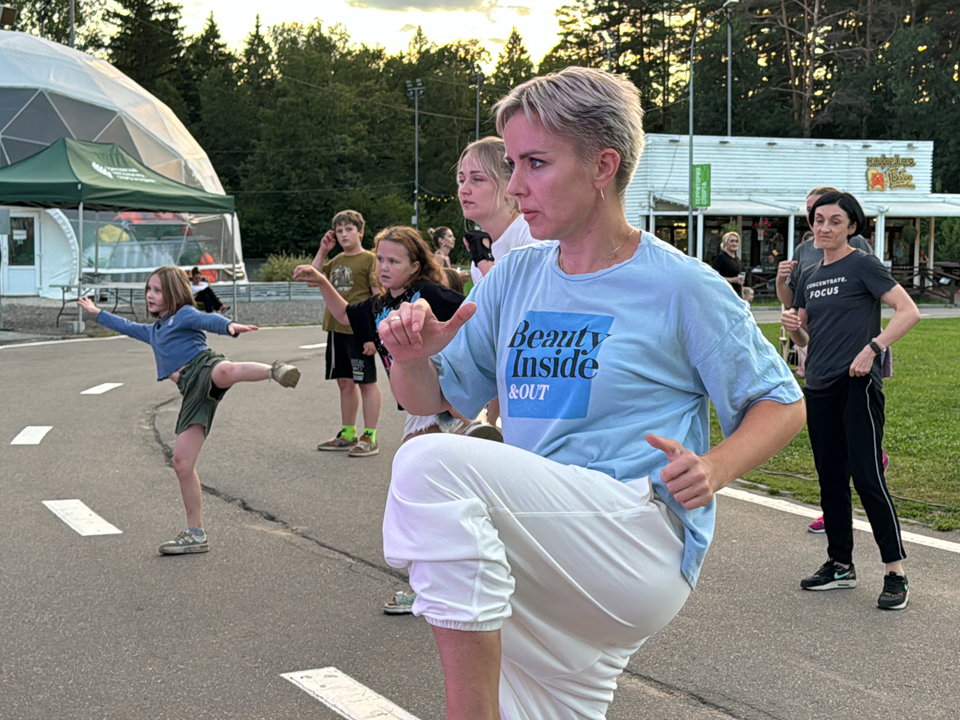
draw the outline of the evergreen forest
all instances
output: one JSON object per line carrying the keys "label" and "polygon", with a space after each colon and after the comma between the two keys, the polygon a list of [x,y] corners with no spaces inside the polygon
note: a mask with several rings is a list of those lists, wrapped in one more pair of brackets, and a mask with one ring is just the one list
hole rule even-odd
{"label": "evergreen forest", "polygon": [[[556,11],[561,31],[557,45],[543,58],[531,58],[515,29],[495,59],[474,39],[439,46],[418,29],[405,52],[393,54],[352,41],[348,28],[322,20],[264,28],[258,19],[239,51],[229,50],[212,15],[199,35],[186,35],[179,4],[161,0],[76,0],[76,46],[105,58],[173,109],[210,157],[226,191],[237,198],[246,257],[313,252],[336,211],[353,207],[368,219],[367,243],[382,226],[410,222],[417,198],[420,230],[441,225],[462,229],[453,168],[463,147],[478,136],[495,134],[489,108],[513,86],[533,76],[574,64],[608,69],[627,76],[640,88],[648,132],[687,133],[688,84],[694,28],[695,125],[697,134],[727,134],[727,40],[732,36],[731,134],[749,136],[934,140],[934,192],[960,192],[960,6],[956,0],[742,0],[721,11],[722,0],[571,0]],[[19,29],[65,43],[69,41],[69,0],[6,0],[21,10]],[[960,226],[938,223],[938,257],[960,259]],[[414,184],[415,102],[419,110],[419,174]]]}

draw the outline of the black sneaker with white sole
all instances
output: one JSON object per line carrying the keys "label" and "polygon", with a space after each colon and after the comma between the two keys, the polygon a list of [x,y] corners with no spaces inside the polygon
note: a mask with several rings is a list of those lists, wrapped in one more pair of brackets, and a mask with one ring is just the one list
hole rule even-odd
{"label": "black sneaker with white sole", "polygon": [[854,565],[845,568],[831,559],[822,565],[815,574],[801,580],[800,584],[802,589],[806,590],[819,591],[838,589],[853,588],[858,584]]}
{"label": "black sneaker with white sole", "polygon": [[891,571],[884,578],[883,588],[877,603],[879,608],[889,610],[900,610],[905,608],[908,602],[909,592],[908,582],[906,577]]}

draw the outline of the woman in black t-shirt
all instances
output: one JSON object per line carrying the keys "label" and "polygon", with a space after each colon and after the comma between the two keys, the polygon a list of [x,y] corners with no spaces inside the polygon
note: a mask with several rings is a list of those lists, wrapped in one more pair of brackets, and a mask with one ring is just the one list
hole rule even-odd
{"label": "woman in black t-shirt", "polygon": [[[782,324],[798,347],[810,345],[804,374],[809,435],[820,485],[824,524],[828,541],[828,559],[815,574],[800,581],[804,590],[826,590],[855,587],[857,580],[852,558],[853,543],[850,477],[866,511],[885,566],[884,585],[877,605],[884,609],[903,609],[908,602],[908,586],[901,561],[906,558],[897,515],[886,486],[881,449],[884,421],[884,406],[879,355],[919,321],[919,313],[911,298],[876,257],[849,245],[849,237],[860,233],[866,221],[858,201],[848,193],[830,193],[822,196],[808,213],[817,246],[823,250],[823,260],[802,271],[794,298],[794,308],[783,313]],[[881,326],[881,300],[896,312],[884,330]]]}
{"label": "woman in black t-shirt", "polygon": [[737,254],[741,240],[739,234],[731,231],[723,235],[720,245],[720,251],[711,262],[711,266],[739,292],[743,285],[745,275],[743,265]]}

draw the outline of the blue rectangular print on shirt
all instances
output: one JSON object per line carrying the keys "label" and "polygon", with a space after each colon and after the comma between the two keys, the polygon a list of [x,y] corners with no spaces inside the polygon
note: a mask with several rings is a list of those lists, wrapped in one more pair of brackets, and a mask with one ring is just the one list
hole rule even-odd
{"label": "blue rectangular print on shirt", "polygon": [[614,316],[572,313],[528,311],[510,338],[505,374],[509,417],[562,419],[586,417],[593,379],[601,369],[600,352],[604,341],[608,338]]}

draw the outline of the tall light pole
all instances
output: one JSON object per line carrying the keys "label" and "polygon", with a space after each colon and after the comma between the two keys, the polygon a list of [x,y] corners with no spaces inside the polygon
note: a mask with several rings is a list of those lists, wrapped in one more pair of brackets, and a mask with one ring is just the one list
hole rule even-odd
{"label": "tall light pole", "polygon": [[415,104],[415,168],[414,191],[414,215],[412,219],[412,223],[415,228],[419,229],[419,205],[418,201],[419,189],[419,98],[423,94],[424,90],[421,79],[417,78],[414,82],[406,81],[408,99],[413,99]]}
{"label": "tall light pole", "polygon": [[687,230],[688,252],[691,256],[695,255],[693,233],[694,178],[694,152],[693,148],[694,140],[694,78],[695,46],[697,33],[700,27],[721,12],[725,10],[731,5],[736,4],[740,0],[726,0],[721,7],[696,22],[691,36],[689,76],[689,103],[688,148],[689,152],[688,171],[688,221]]}
{"label": "tall light pole", "polygon": [[475,84],[476,88],[476,124],[475,139],[480,140],[480,97],[481,91],[484,81],[484,75],[478,62],[474,66],[474,72],[471,78]]}
{"label": "tall light pole", "polygon": [[730,7],[726,6],[727,34],[727,136],[732,136],[732,19]]}

